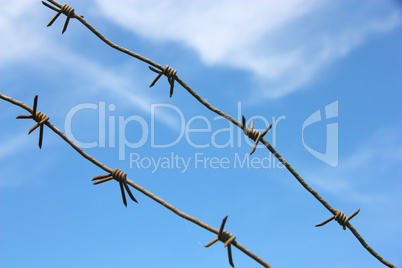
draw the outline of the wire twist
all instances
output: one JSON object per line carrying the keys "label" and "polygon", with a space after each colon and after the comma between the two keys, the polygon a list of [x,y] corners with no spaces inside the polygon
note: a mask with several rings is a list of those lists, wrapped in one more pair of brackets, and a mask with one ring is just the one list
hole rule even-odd
{"label": "wire twist", "polygon": [[40,127],[39,140],[38,145],[41,150],[43,138],[43,126],[49,119],[50,118],[43,113],[39,111],[35,111],[38,109],[37,108],[38,95],[37,94],[34,98],[32,114],[30,115],[20,115],[15,118],[18,119],[32,119],[38,123],[35,125],[29,130],[28,135],[33,132],[36,128]]}
{"label": "wire twist", "polygon": [[128,194],[133,201],[138,203],[137,201],[131,192],[127,184],[127,182],[126,173],[125,173],[119,169],[116,168],[109,174],[97,176],[92,179],[94,185],[100,184],[108,181],[114,179],[119,182],[122,197],[123,201],[123,203],[127,208],[127,202],[124,189],[125,188]]}
{"label": "wire twist", "polygon": [[251,155],[254,153],[259,142],[268,132],[272,127],[272,125],[273,123],[270,124],[263,133],[260,132],[255,129],[254,128],[254,123],[252,120],[250,123],[250,128],[247,128],[246,124],[246,120],[244,116],[242,118],[242,128],[244,132],[244,134],[248,136],[251,139],[255,141],[255,142],[250,154]]}
{"label": "wire twist", "polygon": [[46,119],[47,116],[43,113],[41,111],[37,111],[35,115],[33,115],[33,119],[37,122],[41,122],[42,120]]}
{"label": "wire twist", "polygon": [[173,93],[174,84],[174,80],[176,76],[177,71],[170,67],[171,66],[166,65],[161,71],[150,66],[149,65],[149,69],[158,74],[157,76],[150,85],[149,87],[152,87],[159,79],[162,75],[168,76],[167,77],[168,81],[170,85],[170,93],[169,97],[172,97]]}
{"label": "wire twist", "polygon": [[228,251],[228,257],[229,263],[233,268],[234,266],[232,257],[231,246],[231,245],[234,241],[236,237],[232,234],[224,230],[224,226],[228,217],[227,215],[223,220],[221,224],[221,226],[218,233],[218,236],[206,244],[205,247],[209,247],[218,241],[220,241],[224,243],[224,247],[227,247]]}
{"label": "wire twist", "polygon": [[340,210],[335,210],[335,214],[331,217],[321,223],[316,225],[315,227],[318,227],[322,226],[326,224],[334,219],[342,226],[345,231],[349,221],[359,213],[360,209],[360,208],[348,217]]}
{"label": "wire twist", "polygon": [[[53,18],[48,24],[47,27],[51,26],[54,23],[61,13],[62,13],[67,16],[65,23],[62,30],[62,34],[66,31],[70,18],[74,18],[76,14],[74,12],[74,8],[71,7],[66,4],[64,4],[60,6],[57,6],[61,9],[58,9],[54,7],[43,1],[42,0],[43,5],[44,5],[49,8],[55,10],[53,11],[57,11],[57,13]],[[83,18],[83,16],[81,15],[77,15],[79,16]]]}

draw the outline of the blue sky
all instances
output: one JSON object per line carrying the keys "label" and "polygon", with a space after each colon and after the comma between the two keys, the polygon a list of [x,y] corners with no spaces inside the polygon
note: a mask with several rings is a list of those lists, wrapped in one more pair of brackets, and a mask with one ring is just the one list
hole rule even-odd
{"label": "blue sky", "polygon": [[[109,39],[164,66],[168,64],[178,71],[178,76],[210,103],[238,120],[254,117],[255,128],[263,130],[268,122],[277,124],[265,137],[309,184],[335,208],[350,214],[360,207],[361,211],[351,222],[371,247],[393,264],[402,266],[400,242],[402,238],[401,195],[402,186],[401,85],[402,10],[398,1],[254,1],[250,3],[239,1],[117,1],[69,1],[68,4]],[[173,97],[169,99],[169,84],[163,76],[151,90],[149,85],[156,75],[143,63],[108,47],[76,20],[71,20],[65,34],[60,33],[66,17],[62,16],[50,27],[45,27],[55,14],[38,1],[0,1],[0,92],[32,106],[34,95],[39,94],[38,109],[51,117],[49,121],[85,147],[85,151],[109,167],[123,169],[129,178],[183,211],[217,228],[225,216],[230,215],[225,228],[236,236],[238,241],[275,267],[385,267],[365,250],[349,231],[344,231],[335,221],[319,228],[313,227],[331,214],[282,167],[265,148],[260,148],[247,160],[252,145],[237,128],[233,128],[199,103],[176,83]],[[215,235],[177,216],[144,195],[132,190],[140,204],[129,203],[127,209],[123,206],[116,181],[93,187],[90,179],[105,172],[83,158],[49,129],[45,129],[42,150],[37,147],[38,131],[26,135],[34,121],[14,119],[26,111],[1,100],[0,163],[0,267],[229,267],[223,244],[203,248]],[[261,267],[238,250],[232,249],[235,267]],[[322,116],[315,124],[306,124],[313,114]],[[158,160],[167,162],[164,167],[154,165]],[[336,142],[334,151],[325,150]],[[173,159],[188,161],[188,168],[181,162]]]}

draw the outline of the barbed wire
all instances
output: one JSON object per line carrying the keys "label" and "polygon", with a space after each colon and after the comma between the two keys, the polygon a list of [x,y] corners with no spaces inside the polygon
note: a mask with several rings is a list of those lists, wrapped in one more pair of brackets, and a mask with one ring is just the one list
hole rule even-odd
{"label": "barbed wire", "polygon": [[[328,210],[334,215],[329,219],[315,226],[317,227],[322,226],[334,219],[342,226],[344,230],[348,228],[359,241],[365,249],[386,266],[391,267],[396,267],[381,256],[369,246],[349,221],[361,210],[359,209],[348,217],[340,210],[335,209],[326,202],[315,190],[311,188],[293,168],[263,137],[269,131],[270,125],[262,134],[254,129],[252,121],[249,129],[246,126],[246,121],[244,117],[242,124],[227,114],[213,106],[201,97],[189,86],[177,76],[177,71],[167,65],[165,67],[155,62],[116,44],[115,44],[105,37],[79,15],[75,14],[73,9],[66,4],[62,5],[54,0],[47,0],[60,9],[53,7],[47,3],[42,1],[44,5],[58,12],[48,25],[49,26],[54,22],[61,13],[65,14],[67,17],[62,33],[66,30],[70,18],[74,18],[78,20],[104,42],[113,48],[142,61],[150,65],[149,69],[159,74],[152,83],[150,87],[154,85],[159,78],[163,75],[167,76],[170,87],[170,98],[173,93],[174,81],[177,82],[202,104],[211,111],[223,117],[243,130],[245,135],[252,139],[255,143],[251,153],[253,153],[259,141],[280,161],[305,189],[309,192]],[[163,200],[127,179],[126,183],[158,202],[182,217],[218,235],[217,241],[222,239],[222,232],[210,226],[200,222],[200,221],[178,210]],[[85,153],[85,152],[66,137],[65,134],[56,132],[57,129],[47,121],[43,123],[58,134],[83,156],[112,175],[112,170]],[[250,252],[246,253],[243,247],[233,240],[231,244],[238,248],[251,257],[266,267],[271,267],[267,263]],[[122,184],[121,187],[123,202],[125,199],[123,185],[122,181],[118,181]],[[26,109],[22,106],[7,99],[3,98],[4,95],[0,95],[3,99],[7,100]],[[231,253],[229,253],[229,262],[231,262]],[[222,226],[225,226],[223,221]]]}

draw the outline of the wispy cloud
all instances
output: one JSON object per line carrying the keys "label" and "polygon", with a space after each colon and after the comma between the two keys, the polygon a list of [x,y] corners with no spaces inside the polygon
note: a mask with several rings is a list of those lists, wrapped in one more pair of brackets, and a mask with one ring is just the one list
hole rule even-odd
{"label": "wispy cloud", "polygon": [[[322,190],[350,200],[356,201],[365,204],[382,204],[392,202],[401,202],[399,192],[395,189],[402,187],[399,179],[402,175],[402,137],[397,129],[389,128],[385,128],[378,131],[360,145],[344,159],[340,159],[340,164],[337,168],[327,167],[317,171],[312,172],[308,177],[310,182]],[[392,188],[395,192],[390,191],[389,185],[395,185]],[[386,193],[380,189],[387,189]]]}
{"label": "wispy cloud", "polygon": [[349,53],[375,34],[389,31],[402,24],[401,10],[394,8],[396,4],[390,1],[303,1],[299,0],[285,1],[181,1],[177,0],[163,1],[122,1],[114,2],[103,0],[97,0],[98,8],[103,15],[119,25],[135,33],[159,42],[180,42],[197,51],[202,61],[207,65],[221,65],[251,71],[257,84],[255,92],[266,98],[279,98],[300,89],[317,78],[321,70]]}

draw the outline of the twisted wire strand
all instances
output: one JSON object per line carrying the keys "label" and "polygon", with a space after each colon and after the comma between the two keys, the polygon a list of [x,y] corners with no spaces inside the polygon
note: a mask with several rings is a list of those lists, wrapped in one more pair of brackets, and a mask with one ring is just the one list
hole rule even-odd
{"label": "twisted wire strand", "polygon": [[261,140],[268,132],[272,127],[273,123],[272,123],[267,127],[263,133],[260,132],[255,129],[254,128],[254,123],[252,120],[250,123],[250,128],[247,128],[246,124],[246,120],[244,116],[242,118],[242,128],[244,132],[244,134],[254,141],[255,141],[254,145],[250,153],[251,156],[255,151],[257,147],[258,144]]}
{"label": "twisted wire strand", "polygon": [[33,118],[36,122],[40,122],[48,117],[43,113],[40,111],[38,111],[33,117]]}
{"label": "twisted wire strand", "polygon": [[227,232],[229,231],[224,230],[218,238],[221,242],[223,242],[225,247],[226,247],[232,243],[230,242],[233,242],[235,240],[236,236],[235,236],[231,233]]}
{"label": "twisted wire strand", "polygon": [[[43,125],[48,119],[49,121],[49,117],[42,113],[43,112],[38,111],[37,113],[32,115],[32,119],[38,123],[32,127],[29,131],[28,134],[29,134],[34,131],[37,127],[41,127],[41,131],[43,134]],[[41,133],[40,136],[42,136]]]}
{"label": "twisted wire strand", "polygon": [[40,127],[39,138],[38,145],[41,150],[43,139],[43,126],[49,119],[49,117],[44,114],[40,111],[36,112],[37,107],[38,95],[34,96],[33,109],[30,111],[31,115],[21,115],[17,116],[17,119],[32,119],[37,122],[28,132],[28,135],[32,133],[33,131],[39,127]]}
{"label": "twisted wire strand", "polygon": [[346,229],[347,217],[341,210],[337,210],[336,214],[335,215],[335,219],[334,217],[335,221],[336,221],[342,226],[345,231]]}
{"label": "twisted wire strand", "polygon": [[71,7],[66,4],[63,4],[61,7],[60,11],[67,16],[70,17],[74,15],[74,8]]}
{"label": "twisted wire strand", "polygon": [[[326,202],[324,198],[322,197],[303,180],[303,179],[283,157],[263,138],[259,139],[266,147],[288,170],[303,187],[311,194],[328,210],[335,215],[336,210]],[[163,71],[163,66],[149,59],[116,44],[112,42],[104,36],[80,16],[74,16],[78,20],[99,38],[108,45],[113,48],[142,61]],[[240,128],[244,129],[242,124],[231,116],[213,106],[196,93],[192,88],[176,75],[174,79],[205,107],[215,113],[221,116]],[[349,222],[346,225],[367,251],[369,252],[382,263],[389,267],[395,267],[394,265],[387,261],[369,246]],[[54,0],[47,0],[51,3],[61,8],[61,4]],[[237,244],[234,241],[233,245]],[[56,10],[52,7],[53,10]],[[246,253],[247,255],[252,256]]]}
{"label": "twisted wire strand", "polygon": [[157,76],[150,85],[149,87],[153,87],[154,85],[159,79],[162,75],[165,75],[167,78],[170,85],[170,93],[169,97],[172,97],[173,93],[174,83],[174,79],[176,76],[177,71],[172,68],[168,65],[166,65],[162,70],[158,70],[150,66],[149,65],[149,69],[159,74]]}
{"label": "twisted wire strand", "polygon": [[126,176],[127,176],[126,173],[125,174],[122,170],[115,168],[117,169],[114,169],[112,173],[111,173],[114,179],[120,182],[121,182],[125,183],[127,179]]}
{"label": "twisted wire strand", "polygon": [[[42,0],[42,4],[49,8],[55,10],[53,11],[57,11],[57,13],[53,18],[47,25],[47,27],[51,26],[56,20],[59,16],[61,14],[67,15],[66,16],[66,20],[62,30],[62,35],[66,31],[70,18],[74,18],[77,16],[83,18],[83,16],[81,15],[76,15],[74,12],[74,8],[71,7],[66,4],[61,5],[57,3],[58,4],[53,3],[55,5],[61,9],[57,9],[47,3],[43,1]],[[50,2],[52,3],[52,1],[48,1]]]}
{"label": "twisted wire strand", "polygon": [[229,263],[233,268],[234,266],[233,260],[232,256],[231,247],[232,244],[236,246],[236,242],[235,241],[236,237],[232,234],[223,229],[227,220],[228,216],[226,216],[222,221],[218,234],[218,236],[206,244],[204,247],[209,247],[218,241],[220,241],[224,243],[224,247],[227,247],[228,253],[228,259]]}
{"label": "twisted wire strand", "polygon": [[348,226],[348,224],[351,225],[348,222],[360,212],[360,208],[358,209],[348,217],[342,211],[337,209],[334,211],[334,215],[321,223],[316,225],[315,227],[319,227],[324,225],[328,223],[333,220],[337,221],[343,228],[345,231]]}
{"label": "twisted wire strand", "polygon": [[253,128],[253,126],[252,126],[249,128],[245,127],[244,130],[244,134],[247,136],[251,139],[255,141],[258,137],[260,133],[260,132]]}
{"label": "twisted wire strand", "polygon": [[119,169],[116,168],[109,174],[94,177],[92,180],[94,185],[100,184],[111,180],[114,179],[119,182],[120,189],[123,202],[123,203],[127,208],[127,202],[124,189],[126,190],[130,197],[134,202],[138,203],[131,191],[127,185],[127,180],[126,173],[125,173]]}

